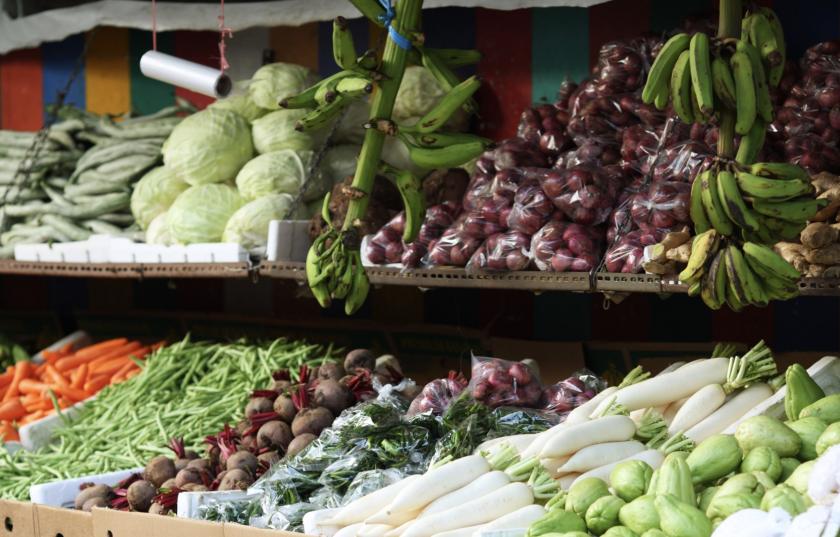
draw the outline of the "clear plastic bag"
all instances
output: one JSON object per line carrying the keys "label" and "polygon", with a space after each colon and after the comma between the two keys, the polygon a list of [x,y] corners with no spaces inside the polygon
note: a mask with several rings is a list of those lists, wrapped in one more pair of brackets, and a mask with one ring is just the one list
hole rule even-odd
{"label": "clear plastic bag", "polygon": [[594,166],[575,166],[570,168],[561,170],[557,169],[548,171],[541,183],[544,192],[552,201],[556,207],[562,211],[569,220],[576,223],[593,226],[603,223],[608,217],[613,207],[615,201],[623,187],[622,181]]}
{"label": "clear plastic bag", "polygon": [[507,225],[510,230],[521,232],[527,235],[534,235],[550,218],[556,208],[537,182],[521,186],[515,193],[513,205],[507,219]]}
{"label": "clear plastic bag", "polygon": [[426,384],[421,391],[412,402],[407,413],[408,416],[413,416],[420,413],[429,412],[435,415],[441,415],[447,410],[450,405],[464,390],[469,382],[460,374],[451,370],[446,378],[436,379]]}
{"label": "clear plastic bag", "polygon": [[367,241],[364,253],[367,262],[374,265],[380,265],[388,263],[400,263],[404,249],[402,238],[405,225],[405,213],[401,211]]}
{"label": "clear plastic bag", "polygon": [[635,225],[642,230],[670,229],[690,222],[689,208],[691,184],[682,182],[663,182],[654,182],[646,191],[635,194],[629,200],[631,218]]}
{"label": "clear plastic bag", "polygon": [[403,243],[403,252],[400,260],[405,268],[415,268],[421,265],[423,259],[433,242],[437,241],[448,227],[453,224],[460,210],[460,204],[453,202],[444,202],[444,203],[427,208],[424,221],[415,240],[407,244]]}
{"label": "clear plastic bag", "polygon": [[431,266],[451,266],[462,267],[466,265],[470,258],[482,244],[482,240],[465,231],[465,221],[468,215],[462,215],[453,225],[449,227],[435,243],[431,245],[428,253],[424,260],[424,265]]}
{"label": "clear plastic bag", "polygon": [[508,231],[489,236],[478,250],[472,256],[466,267],[467,272],[498,271],[518,271],[525,270],[531,265],[531,235],[517,231]]}
{"label": "clear plastic bag", "polygon": [[603,229],[578,224],[551,220],[533,236],[531,242],[531,255],[537,268],[543,271],[564,272],[568,271],[581,272],[587,272],[597,267],[603,247]]}
{"label": "clear plastic bag", "polygon": [[521,114],[516,136],[538,147],[550,159],[554,159],[571,146],[571,138],[567,135],[566,131],[570,118],[569,112],[551,104],[543,104],[526,110]]}
{"label": "clear plastic bag", "polygon": [[644,259],[644,247],[660,242],[668,230],[652,230],[646,231],[638,229],[628,232],[619,237],[607,250],[605,257],[605,267],[608,272],[625,273],[636,273],[642,271],[642,263]]}
{"label": "clear plastic bag", "polygon": [[606,387],[606,382],[590,371],[585,369],[574,373],[569,377],[554,384],[544,387],[540,406],[545,411],[557,414],[563,419],[572,410],[589,400]]}
{"label": "clear plastic bag", "polygon": [[538,404],[542,394],[542,387],[540,381],[528,365],[521,362],[513,362],[497,358],[473,356],[471,377],[468,389],[471,396],[476,400],[492,408],[503,406],[533,407]]}

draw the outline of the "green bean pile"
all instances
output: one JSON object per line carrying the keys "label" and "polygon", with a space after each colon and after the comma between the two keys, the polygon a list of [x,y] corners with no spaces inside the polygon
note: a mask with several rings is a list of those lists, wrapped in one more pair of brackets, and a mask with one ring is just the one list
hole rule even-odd
{"label": "green bean pile", "polygon": [[303,364],[315,365],[330,357],[330,351],[318,346],[280,339],[265,345],[250,345],[245,343],[217,344],[191,341],[187,339],[159,350],[148,358],[141,373],[124,383],[107,387],[92,401],[86,404],[77,417],[54,432],[54,444],[33,452],[19,451],[12,455],[0,447],[0,497],[23,500],[28,499],[29,487],[34,484],[143,466],[150,457],[159,454],[171,454],[166,446],[171,438],[183,437],[187,446],[200,449],[205,436],[217,433],[226,423],[235,424],[242,416],[251,391],[271,385],[272,373],[281,368],[291,368],[293,373]]}

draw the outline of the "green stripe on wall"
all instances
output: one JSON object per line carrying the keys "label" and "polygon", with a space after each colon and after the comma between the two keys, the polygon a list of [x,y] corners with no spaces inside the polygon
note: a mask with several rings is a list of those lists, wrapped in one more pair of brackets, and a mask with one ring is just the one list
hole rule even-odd
{"label": "green stripe on wall", "polygon": [[566,79],[580,81],[589,74],[589,34],[588,29],[589,23],[588,12],[585,8],[563,7],[532,9],[532,96],[534,102],[545,101],[554,101],[559,86]]}
{"label": "green stripe on wall", "polygon": [[[136,114],[149,114],[174,103],[175,95],[175,87],[146,77],[140,71],[139,64],[140,58],[144,53],[152,48],[151,33],[146,31],[131,30],[129,40],[130,62],[131,98],[132,111]],[[172,32],[158,34],[157,39],[158,51],[171,54],[174,49],[174,36]]]}
{"label": "green stripe on wall", "polygon": [[713,3],[708,0],[682,0],[678,1],[670,0],[651,0],[651,10],[650,21],[651,31],[658,33],[672,30],[678,26],[682,20],[688,16],[708,14],[712,12]]}

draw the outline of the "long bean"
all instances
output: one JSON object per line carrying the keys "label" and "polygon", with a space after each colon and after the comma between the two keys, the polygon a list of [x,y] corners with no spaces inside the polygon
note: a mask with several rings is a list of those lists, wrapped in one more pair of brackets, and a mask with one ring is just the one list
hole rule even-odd
{"label": "long bean", "polygon": [[55,430],[55,443],[34,452],[21,451],[11,454],[0,447],[0,498],[27,499],[29,487],[34,484],[141,466],[153,455],[164,453],[170,437],[183,436],[187,447],[200,449],[204,437],[217,432],[227,423],[234,423],[241,418],[251,390],[271,384],[271,371],[281,368],[296,368],[305,363],[319,363],[331,353],[318,346],[281,339],[266,345],[250,345],[240,342],[229,344],[213,344],[205,342],[192,342],[187,338],[170,346],[162,348],[147,359],[140,374],[121,384],[107,387],[85,406],[71,423]]}

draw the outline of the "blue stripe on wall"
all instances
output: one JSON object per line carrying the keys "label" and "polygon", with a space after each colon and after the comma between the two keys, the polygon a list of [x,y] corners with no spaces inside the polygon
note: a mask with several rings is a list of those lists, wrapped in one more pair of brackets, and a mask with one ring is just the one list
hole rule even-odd
{"label": "blue stripe on wall", "polygon": [[554,8],[532,8],[532,97],[534,102],[547,100],[553,102],[560,84],[567,79],[579,81],[589,75],[589,14],[585,8],[558,7]]}
{"label": "blue stripe on wall", "polygon": [[[63,91],[83,51],[85,39],[84,34],[77,34],[59,42],[46,43],[42,46],[43,86],[43,95],[45,106],[57,101],[58,92]],[[64,100],[64,104],[71,104],[83,109],[86,107],[85,93],[84,59],[78,73]]]}

